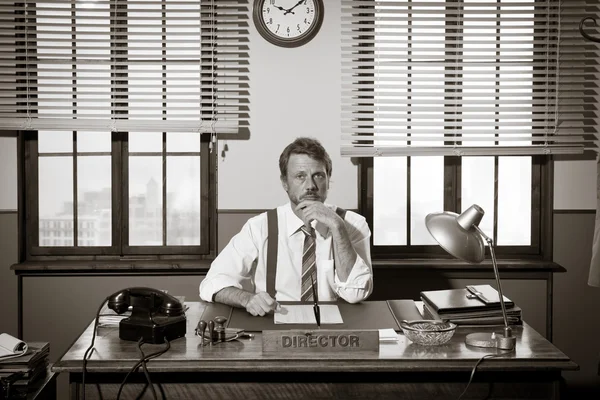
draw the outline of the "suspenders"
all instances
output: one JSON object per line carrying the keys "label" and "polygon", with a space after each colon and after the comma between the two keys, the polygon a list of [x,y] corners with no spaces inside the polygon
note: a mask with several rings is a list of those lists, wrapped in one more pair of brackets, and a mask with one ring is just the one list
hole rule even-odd
{"label": "suspenders", "polygon": [[267,292],[274,300],[275,296],[275,284],[277,260],[278,244],[278,226],[277,209],[272,209],[267,212],[268,226],[267,263],[266,280],[267,278],[266,286]]}
{"label": "suspenders", "polygon": [[[277,264],[278,242],[278,226],[277,209],[272,209],[267,211],[268,227],[267,261],[266,268],[267,268],[266,275],[266,292],[273,298],[275,298],[275,287]],[[345,220],[346,210],[336,207],[336,213],[343,219]]]}

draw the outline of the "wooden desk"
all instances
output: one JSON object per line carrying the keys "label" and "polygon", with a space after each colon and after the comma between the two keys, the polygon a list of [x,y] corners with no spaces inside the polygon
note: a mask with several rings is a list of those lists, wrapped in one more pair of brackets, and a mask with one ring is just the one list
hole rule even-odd
{"label": "wooden desk", "polygon": [[[206,274],[210,266],[209,260],[166,261],[130,260],[126,261],[114,260],[64,260],[62,261],[30,261],[12,265],[11,268],[17,276],[17,325],[19,338],[24,338],[24,314],[23,301],[25,278],[34,277],[60,277],[83,276],[92,278],[98,276],[202,276]],[[396,280],[408,280],[425,273],[427,277],[437,276],[449,279],[493,279],[491,260],[486,260],[479,264],[470,264],[453,259],[438,260],[406,259],[397,259],[389,260],[373,259],[373,266],[375,281],[375,293],[371,296],[371,300],[388,298],[393,293],[397,293],[395,284]],[[502,279],[531,280],[541,280],[545,282],[546,290],[546,337],[552,342],[553,326],[553,274],[566,272],[565,268],[551,261],[519,260],[498,260],[498,266]],[[388,290],[384,289],[390,281],[393,285]],[[381,298],[376,298],[379,291],[382,291]],[[418,300],[418,291],[413,298]]]}
{"label": "wooden desk", "polygon": [[[193,333],[204,308],[204,303],[190,302],[187,314],[187,337],[174,340],[169,351],[161,356],[148,362],[149,371],[159,396],[161,388],[169,400],[197,398],[206,399],[334,399],[397,399],[401,398],[422,399],[456,399],[465,388],[476,361],[486,354],[501,352],[488,349],[470,348],[464,344],[465,335],[475,330],[470,328],[459,328],[449,344],[436,347],[424,347],[412,343],[402,335],[397,343],[380,343],[380,353],[366,356],[330,354],[287,356],[263,354],[260,333],[256,338],[219,344],[209,347],[201,347],[199,338]],[[529,326],[516,327],[517,351],[500,358],[485,359],[478,367],[474,380],[464,398],[515,398],[558,399],[560,394],[561,371],[579,368],[569,358]],[[124,376],[140,358],[136,343],[119,340],[117,327],[99,328],[94,351],[88,364],[86,378],[86,399],[100,398],[97,392],[102,391],[103,398],[115,398]],[[53,367],[53,372],[69,372],[72,398],[78,398],[82,377],[82,357],[91,342],[93,323],[84,332]],[[130,377],[120,398],[135,398],[145,383],[143,373],[138,373],[134,378]],[[165,345],[143,345],[146,354],[159,350]],[[152,398],[148,390],[145,398]]]}

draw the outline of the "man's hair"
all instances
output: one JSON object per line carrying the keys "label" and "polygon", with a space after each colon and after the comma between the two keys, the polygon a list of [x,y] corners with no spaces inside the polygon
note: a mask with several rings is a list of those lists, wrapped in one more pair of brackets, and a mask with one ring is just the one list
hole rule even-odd
{"label": "man's hair", "polygon": [[318,140],[306,137],[300,137],[296,139],[284,149],[279,159],[279,165],[281,176],[286,178],[287,174],[287,168],[289,159],[292,154],[305,154],[312,158],[325,164],[326,170],[328,177],[331,177],[332,171],[332,162],[330,157],[325,149]]}

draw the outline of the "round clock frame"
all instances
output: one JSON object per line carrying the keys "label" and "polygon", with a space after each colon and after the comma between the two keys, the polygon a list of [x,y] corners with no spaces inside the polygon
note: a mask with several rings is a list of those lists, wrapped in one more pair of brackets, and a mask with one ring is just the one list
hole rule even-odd
{"label": "round clock frame", "polygon": [[[314,9],[312,22],[306,31],[297,36],[287,37],[289,35],[279,35],[268,28],[268,25],[274,25],[274,22],[267,24],[263,11],[265,4],[271,0],[254,0],[253,11],[253,19],[255,27],[264,39],[273,44],[282,47],[290,48],[302,46],[310,41],[316,36],[320,29],[324,18],[324,9],[323,0],[311,0],[314,5]],[[296,9],[298,12],[307,8],[295,8],[302,5],[303,0],[296,2],[292,9],[285,9],[275,4],[270,5],[269,7],[272,14],[281,18],[285,17],[290,13],[295,15]],[[283,27],[281,32],[287,32],[286,27]],[[297,24],[296,29],[301,29],[300,24]],[[290,25],[286,26],[289,30]]]}

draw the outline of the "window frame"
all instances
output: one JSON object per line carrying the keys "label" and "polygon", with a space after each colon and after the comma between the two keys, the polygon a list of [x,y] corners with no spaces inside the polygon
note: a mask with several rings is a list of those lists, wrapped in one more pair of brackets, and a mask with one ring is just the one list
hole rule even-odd
{"label": "window frame", "polygon": [[[553,168],[553,162],[551,156],[532,156],[532,202],[531,225],[531,246],[495,246],[496,256],[501,259],[551,260],[552,254],[553,181],[554,177]],[[371,255],[374,260],[407,259],[419,258],[442,259],[453,259],[440,246],[432,245],[401,245],[395,246],[373,245],[373,234],[371,240]],[[460,213],[461,207],[460,188],[460,157],[452,156],[446,156],[444,162],[444,210],[432,210],[432,212],[443,211],[449,211]],[[373,158],[359,158],[359,211],[366,219],[370,227],[374,231],[373,186]],[[410,162],[406,173],[410,175]],[[494,220],[494,230],[498,223]],[[495,156],[497,165],[499,156]],[[489,248],[485,252],[489,257]],[[410,201],[408,211],[410,213]]]}
{"label": "window frame", "polygon": [[[55,260],[115,260],[134,260],[142,258],[148,260],[170,260],[175,259],[188,260],[211,260],[216,257],[217,209],[217,180],[216,176],[217,160],[216,151],[211,151],[211,134],[201,133],[200,154],[201,172],[200,197],[200,246],[169,245],[159,246],[131,246],[127,244],[129,220],[129,211],[128,202],[128,145],[126,132],[111,132],[111,196],[112,222],[111,226],[112,246],[81,247],[77,246],[43,247],[39,245],[39,229],[38,156],[37,145],[38,131],[20,131],[18,137],[19,183],[19,206],[23,211],[20,220],[20,228],[22,243],[20,252],[24,261]],[[167,133],[163,133],[163,172],[165,167],[166,148],[165,143]],[[73,236],[75,244],[77,237],[77,217],[75,212],[73,217],[74,231]],[[78,154],[72,153],[74,166],[73,175],[77,173],[76,166]],[[166,215],[163,213],[163,241],[166,233]],[[73,186],[74,196],[77,192],[76,179]],[[163,212],[167,203],[163,202]],[[74,205],[78,199],[74,197]]]}
{"label": "window frame", "polygon": [[[553,183],[554,175],[552,155],[532,155],[531,200],[531,244],[527,246],[494,246],[497,259],[552,260]],[[426,259],[454,259],[438,245],[375,245],[371,234],[371,255],[374,260],[403,260],[419,258]],[[431,210],[431,212],[448,211],[460,213],[463,205],[461,201],[461,156],[444,156],[444,210]],[[358,157],[359,172],[359,212],[363,215],[374,232],[374,215],[373,200],[374,194],[373,157]],[[498,156],[493,156],[495,166],[494,239],[497,231],[498,205],[497,193],[498,167]],[[375,93],[370,89],[363,89],[365,94],[360,96],[362,102],[368,103],[369,99],[374,99]],[[374,74],[369,74],[367,70],[361,77],[362,82],[375,83]],[[456,90],[445,90],[445,99],[451,99],[462,91],[462,87]],[[360,53],[364,55],[363,59],[368,59],[375,53],[368,46]],[[376,15],[375,6],[364,6],[366,14],[372,13],[374,19]],[[410,215],[410,186],[407,187],[407,214]],[[410,179],[411,169],[411,157],[407,157],[407,175]],[[446,75],[461,74],[461,70],[447,69]],[[369,125],[369,121],[374,121],[373,117],[360,118],[364,125]],[[452,53],[456,51],[456,47],[449,43],[445,48]],[[410,218],[408,218],[407,237],[410,242]],[[450,22],[445,31],[457,31]],[[486,246],[486,256],[490,256],[489,250]],[[534,69],[533,74],[540,73]],[[534,89],[532,95],[539,91]],[[535,47],[531,51],[538,51]],[[531,118],[536,119],[534,113]],[[455,0],[455,4],[461,1]]]}

